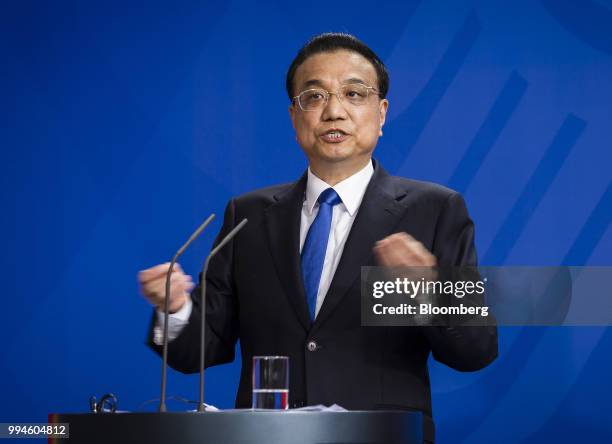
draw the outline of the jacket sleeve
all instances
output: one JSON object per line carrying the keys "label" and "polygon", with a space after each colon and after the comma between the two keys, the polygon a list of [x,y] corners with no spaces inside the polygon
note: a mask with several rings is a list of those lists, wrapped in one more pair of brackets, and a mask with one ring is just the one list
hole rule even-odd
{"label": "jacket sleeve", "polygon": [[[206,328],[205,332],[206,350],[205,367],[234,361],[235,347],[238,337],[238,306],[233,278],[233,256],[235,252],[235,244],[233,239],[220,250],[210,261],[206,280]],[[168,363],[173,369],[185,373],[194,373],[199,371],[200,362],[201,326],[201,296],[202,276],[200,273],[199,282],[191,294],[193,308],[187,324],[176,338],[168,344]],[[223,225],[214,243],[213,248],[235,227],[235,204],[232,199],[226,207],[224,217]],[[149,333],[148,345],[161,356],[162,348],[153,342],[153,328],[155,319],[153,319]]]}
{"label": "jacket sleeve", "polygon": [[[450,367],[460,371],[474,371],[485,367],[495,359],[498,353],[497,329],[494,320],[486,326],[432,327],[423,327],[424,333],[428,339],[434,358]],[[474,225],[468,214],[464,200],[457,192],[449,195],[437,221],[433,246],[433,252],[440,267],[477,266],[477,257],[474,245]]]}

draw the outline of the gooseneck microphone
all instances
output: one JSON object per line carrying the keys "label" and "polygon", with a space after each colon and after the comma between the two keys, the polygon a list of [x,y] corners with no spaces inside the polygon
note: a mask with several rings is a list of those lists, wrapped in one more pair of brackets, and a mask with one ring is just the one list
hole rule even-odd
{"label": "gooseneck microphone", "polygon": [[205,355],[205,339],[206,309],[206,275],[211,258],[233,238],[244,226],[249,221],[245,218],[224,237],[214,249],[210,252],[203,265],[201,277],[201,327],[200,360],[200,390],[198,406],[198,412],[205,412],[204,395],[204,377]]}
{"label": "gooseneck microphone", "polygon": [[197,229],[184,244],[175,254],[171,261],[166,277],[165,289],[164,312],[163,343],[161,389],[159,412],[166,412],[166,406],[165,402],[166,398],[167,367],[168,351],[168,332],[169,310],[169,304],[171,277],[173,270],[173,268],[177,260],[210,223],[215,218],[215,214],[211,214]]}

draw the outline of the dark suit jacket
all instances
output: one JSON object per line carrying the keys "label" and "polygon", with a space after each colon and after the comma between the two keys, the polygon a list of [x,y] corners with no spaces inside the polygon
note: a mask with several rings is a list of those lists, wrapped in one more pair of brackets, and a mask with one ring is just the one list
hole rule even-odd
{"label": "dark suit jacket", "polygon": [[[372,249],[375,242],[395,232],[407,232],[418,240],[437,257],[439,265],[475,265],[477,261],[474,245],[474,228],[462,198],[458,193],[437,185],[390,176],[375,162],[375,171],[346,242],[342,256],[319,314],[311,326],[300,270],[299,240],[300,220],[306,184],[306,173],[297,182],[258,190],[231,200],[226,208],[223,225],[217,242],[245,217],[249,220],[242,232],[211,261],[207,279],[207,331],[206,366],[234,361],[235,341],[240,340],[242,360],[241,378],[235,405],[242,408],[251,406],[251,364],[253,355],[285,355],[290,357],[290,402],[292,406],[336,403],[348,409],[417,409],[425,413],[425,439],[433,441],[430,388],[427,360],[430,353],[439,361],[459,371],[473,371],[485,366],[497,357],[497,333],[495,327],[362,327],[360,312],[360,266],[375,265]],[[169,346],[169,365],[185,373],[197,372],[199,365],[200,307],[199,287],[192,294],[194,306],[188,325]],[[317,345],[316,351],[309,351],[307,344],[313,340]]]}

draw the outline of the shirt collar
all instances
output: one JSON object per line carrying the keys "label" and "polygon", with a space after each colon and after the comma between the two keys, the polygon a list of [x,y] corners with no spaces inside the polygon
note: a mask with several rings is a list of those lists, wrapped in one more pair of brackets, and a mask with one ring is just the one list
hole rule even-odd
{"label": "shirt collar", "polygon": [[[371,160],[363,169],[333,186],[332,188],[337,192],[350,216],[354,216],[360,205],[367,187],[374,172]],[[304,205],[305,204],[309,214],[311,214],[319,196],[325,190],[331,186],[318,177],[308,167],[308,174]]]}

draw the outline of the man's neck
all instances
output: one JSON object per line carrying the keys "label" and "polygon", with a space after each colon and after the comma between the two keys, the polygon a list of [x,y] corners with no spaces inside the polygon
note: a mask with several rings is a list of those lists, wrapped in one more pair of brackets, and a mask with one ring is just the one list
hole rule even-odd
{"label": "man's neck", "polygon": [[361,162],[348,165],[342,163],[326,164],[325,165],[310,163],[309,167],[312,173],[329,185],[334,186],[340,182],[350,177],[363,169],[371,162],[371,158],[368,158]]}

